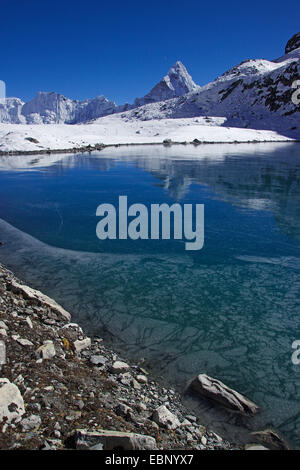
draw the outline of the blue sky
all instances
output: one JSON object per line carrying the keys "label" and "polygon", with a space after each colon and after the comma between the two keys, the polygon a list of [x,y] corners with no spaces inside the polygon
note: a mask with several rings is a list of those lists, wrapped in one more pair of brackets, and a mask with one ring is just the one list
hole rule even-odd
{"label": "blue sky", "polygon": [[287,2],[256,0],[250,2],[232,1],[176,1],[152,0],[148,2],[132,1],[127,2],[90,0],[80,1],[58,0],[1,0],[1,46],[0,78],[6,82],[8,96],[18,96],[26,101],[34,97],[38,91],[56,91],[74,99],[84,99],[102,94],[118,103],[132,102],[136,96],[142,96],[150,90],[177,60],[182,60],[196,83],[204,85],[232,66],[248,58],[262,58],[271,59],[282,55],[288,38],[300,30],[300,2]]}

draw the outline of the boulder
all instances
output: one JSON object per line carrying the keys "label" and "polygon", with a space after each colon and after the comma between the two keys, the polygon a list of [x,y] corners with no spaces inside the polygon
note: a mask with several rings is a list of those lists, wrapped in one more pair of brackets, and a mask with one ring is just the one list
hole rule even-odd
{"label": "boulder", "polygon": [[274,430],[270,429],[265,429],[267,430],[253,432],[250,434],[252,442],[260,444],[267,447],[272,450],[289,450],[289,446],[288,445]]}
{"label": "boulder", "polygon": [[25,413],[24,402],[21,394],[17,386],[9,381],[7,378],[0,378],[0,423],[5,417],[8,423],[20,417]]}
{"label": "boulder", "polygon": [[103,446],[103,450],[157,450],[156,440],[152,437],[140,434],[106,430],[96,431],[77,430],[75,434],[75,443],[76,449],[86,449],[101,445]]}
{"label": "boulder", "polygon": [[168,429],[175,429],[180,426],[180,423],[177,417],[166,408],[166,406],[162,405],[161,404],[154,412],[152,417],[153,421],[157,423],[159,425]]}
{"label": "boulder", "polygon": [[200,395],[215,401],[232,410],[247,415],[253,415],[259,411],[259,407],[241,394],[230,388],[220,381],[216,379],[212,378],[205,374],[200,374],[190,384],[189,388]]}
{"label": "boulder", "polygon": [[112,373],[117,374],[124,373],[130,370],[130,366],[126,363],[121,361],[115,361],[112,365],[110,370],[111,372]]}

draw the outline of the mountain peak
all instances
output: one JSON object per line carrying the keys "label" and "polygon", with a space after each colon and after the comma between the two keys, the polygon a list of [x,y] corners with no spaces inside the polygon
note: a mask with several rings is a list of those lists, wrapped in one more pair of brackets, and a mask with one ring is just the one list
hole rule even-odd
{"label": "mountain peak", "polygon": [[167,74],[160,81],[149,93],[142,98],[136,98],[134,105],[137,106],[141,106],[145,104],[162,101],[181,96],[185,94],[198,88],[189,74],[187,70],[181,61],[177,61],[170,69]]}

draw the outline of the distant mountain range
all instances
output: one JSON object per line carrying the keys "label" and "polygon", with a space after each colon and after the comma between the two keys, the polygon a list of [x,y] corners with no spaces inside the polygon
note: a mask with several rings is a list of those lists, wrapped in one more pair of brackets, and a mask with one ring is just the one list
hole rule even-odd
{"label": "distant mountain range", "polygon": [[283,131],[291,137],[299,136],[300,105],[296,106],[292,101],[293,82],[300,79],[300,33],[296,33],[288,42],[283,56],[271,61],[263,59],[247,60],[229,70],[212,82],[202,87],[196,85],[182,63],[178,61],[151,91],[142,98],[137,98],[133,104],[117,105],[103,96],[83,101],[71,100],[58,93],[39,92],[34,99],[26,103],[17,98],[7,98],[6,103],[0,105],[0,122],[22,124],[85,123],[114,113],[124,113],[124,119],[138,119],[142,120],[206,116],[225,117],[225,126]]}

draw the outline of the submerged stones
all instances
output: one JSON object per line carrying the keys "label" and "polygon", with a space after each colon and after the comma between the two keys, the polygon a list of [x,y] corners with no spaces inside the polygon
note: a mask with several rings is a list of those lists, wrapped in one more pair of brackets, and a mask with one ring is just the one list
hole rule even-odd
{"label": "submerged stones", "polygon": [[248,415],[254,415],[259,411],[259,407],[241,394],[230,388],[220,381],[205,374],[199,374],[192,382],[189,387],[193,391],[200,395],[213,400],[232,410]]}
{"label": "submerged stones", "polygon": [[270,429],[265,429],[267,430],[253,432],[250,434],[251,438],[252,441],[257,444],[260,444],[266,447],[271,450],[289,450],[289,446],[288,445],[274,430]]}

